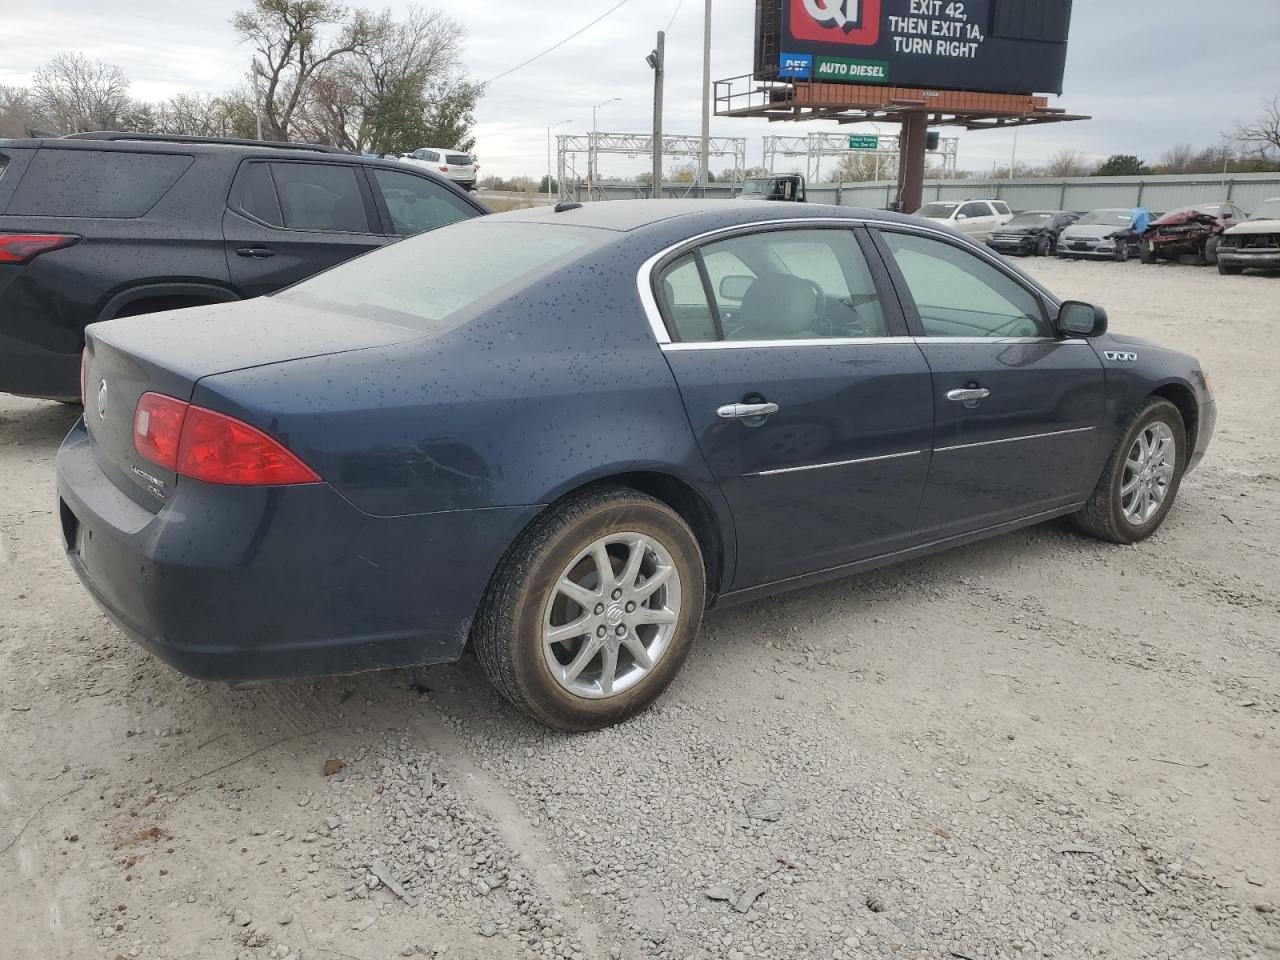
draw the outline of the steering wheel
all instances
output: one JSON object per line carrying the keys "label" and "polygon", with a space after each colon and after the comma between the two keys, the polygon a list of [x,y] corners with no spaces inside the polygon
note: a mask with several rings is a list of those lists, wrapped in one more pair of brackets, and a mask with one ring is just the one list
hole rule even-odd
{"label": "steering wheel", "polygon": [[825,336],[833,336],[834,326],[830,318],[827,314],[827,299],[825,291],[814,281],[807,278],[802,278],[808,284],[815,294],[815,313],[811,322],[811,328]]}

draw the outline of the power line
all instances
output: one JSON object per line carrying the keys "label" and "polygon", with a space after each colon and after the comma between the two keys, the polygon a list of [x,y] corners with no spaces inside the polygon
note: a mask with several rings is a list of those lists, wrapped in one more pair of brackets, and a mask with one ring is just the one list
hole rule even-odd
{"label": "power line", "polygon": [[511,74],[538,60],[572,40],[592,27],[629,2],[631,0],[621,0],[617,4],[579,30],[533,57],[486,81],[486,85],[490,84]]}
{"label": "power line", "polygon": [[665,31],[669,32],[679,12],[683,2],[683,0],[678,0],[675,9]]}

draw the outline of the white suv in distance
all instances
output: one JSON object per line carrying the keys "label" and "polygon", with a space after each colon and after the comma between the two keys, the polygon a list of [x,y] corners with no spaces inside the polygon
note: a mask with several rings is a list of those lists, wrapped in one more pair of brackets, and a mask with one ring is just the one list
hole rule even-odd
{"label": "white suv in distance", "polygon": [[937,201],[926,204],[917,212],[917,216],[948,226],[977,240],[987,241],[994,229],[1006,223],[1014,217],[1006,202],[999,200],[971,199],[961,202]]}
{"label": "white suv in distance", "polygon": [[478,165],[470,155],[459,151],[439,148],[421,148],[409,154],[403,155],[400,159],[425,167],[433,172],[447,177],[464,190],[474,192],[476,188]]}

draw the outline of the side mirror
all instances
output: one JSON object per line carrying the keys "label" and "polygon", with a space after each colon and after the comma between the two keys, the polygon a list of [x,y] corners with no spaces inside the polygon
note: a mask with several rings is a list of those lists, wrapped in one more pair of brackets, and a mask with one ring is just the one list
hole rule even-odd
{"label": "side mirror", "polygon": [[720,297],[724,300],[740,302],[744,299],[755,278],[748,276],[725,276],[721,281],[718,288]]}
{"label": "side mirror", "polygon": [[1056,324],[1058,332],[1064,335],[1090,337],[1097,337],[1106,333],[1108,326],[1108,316],[1103,308],[1080,301],[1067,301],[1061,305]]}
{"label": "side mirror", "polygon": [[970,219],[968,215],[964,213],[957,213],[955,218],[957,221],[961,220],[965,220]]}

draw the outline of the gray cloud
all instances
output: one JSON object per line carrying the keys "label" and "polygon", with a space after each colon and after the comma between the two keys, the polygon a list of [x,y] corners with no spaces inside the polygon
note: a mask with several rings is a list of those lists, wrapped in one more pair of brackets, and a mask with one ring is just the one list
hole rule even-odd
{"label": "gray cloud", "polygon": [[[1263,98],[1280,93],[1276,38],[1280,36],[1280,1],[1241,0],[1209,9],[1202,0],[1076,0],[1065,94],[1055,105],[1095,117],[1091,121],[1029,129],[1019,135],[1019,158],[1036,162],[1065,147],[1100,158],[1118,151],[1153,158],[1180,140],[1207,147],[1258,110]],[[0,83],[27,83],[33,70],[58,51],[72,49],[118,64],[133,79],[135,95],[153,100],[189,90],[214,92],[240,82],[250,53],[237,45],[229,21],[240,0],[44,0],[7,10],[0,28]],[[676,0],[632,0],[627,6],[546,58],[494,84],[479,110],[479,147],[486,173],[539,175],[545,165],[545,125],[572,118],[560,132],[589,131],[592,104],[615,96],[623,99],[600,110],[601,130],[642,132],[650,127],[652,75],[643,58],[676,8]],[[467,63],[477,79],[490,78],[550,45],[600,14],[603,0],[525,0],[519,3],[442,0],[436,3],[468,28]],[[668,38],[667,132],[697,134],[700,124],[702,0],[684,0]],[[750,71],[754,6],[750,0],[715,0],[712,78],[738,76]],[[749,162],[758,163],[764,134],[837,129],[833,123],[787,124],[716,119],[712,128],[717,136],[747,136]],[[1011,133],[960,133],[960,166],[978,170],[1009,161]],[[648,168],[644,158],[602,160],[603,173],[633,173]],[[404,11],[406,0],[362,5]]]}

